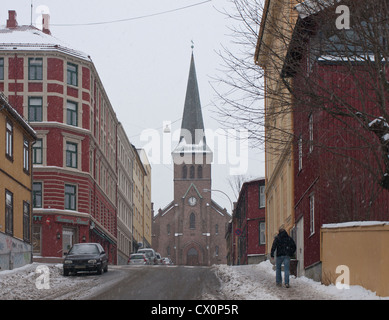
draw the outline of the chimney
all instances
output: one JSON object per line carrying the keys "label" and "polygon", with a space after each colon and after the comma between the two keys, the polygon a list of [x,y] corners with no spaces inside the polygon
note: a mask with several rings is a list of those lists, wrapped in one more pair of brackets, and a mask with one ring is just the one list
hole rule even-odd
{"label": "chimney", "polygon": [[9,15],[9,20],[8,18],[6,27],[9,28],[16,28],[18,25],[16,18],[17,18],[17,14],[15,10],[10,10],[8,11]]}
{"label": "chimney", "polygon": [[49,30],[50,19],[50,15],[48,14],[43,14],[42,17],[42,31],[46,34],[51,35],[50,28]]}

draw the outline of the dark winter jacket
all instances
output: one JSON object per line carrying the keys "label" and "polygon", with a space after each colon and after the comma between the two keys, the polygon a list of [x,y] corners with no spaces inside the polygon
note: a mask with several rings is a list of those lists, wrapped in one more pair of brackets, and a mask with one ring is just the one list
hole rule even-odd
{"label": "dark winter jacket", "polygon": [[274,240],[271,250],[271,257],[274,257],[274,253],[276,250],[276,256],[293,256],[296,250],[296,245],[293,239],[289,236],[285,230],[283,230],[278,234]]}

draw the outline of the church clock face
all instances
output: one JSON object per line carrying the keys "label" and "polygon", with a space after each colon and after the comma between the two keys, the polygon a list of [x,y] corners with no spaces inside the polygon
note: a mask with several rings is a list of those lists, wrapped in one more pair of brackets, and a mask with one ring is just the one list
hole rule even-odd
{"label": "church clock face", "polygon": [[197,199],[194,197],[190,197],[188,200],[189,205],[191,206],[195,206],[197,202]]}

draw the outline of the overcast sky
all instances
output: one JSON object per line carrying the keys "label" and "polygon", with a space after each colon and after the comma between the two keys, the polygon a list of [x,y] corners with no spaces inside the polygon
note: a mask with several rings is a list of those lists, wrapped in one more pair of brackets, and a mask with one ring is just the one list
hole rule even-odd
{"label": "overcast sky", "polygon": [[[227,0],[113,0],[109,2],[100,0],[33,0],[33,8],[32,23],[36,23],[40,16],[36,11],[39,6],[44,5],[49,10],[52,35],[73,47],[90,55],[94,63],[113,107],[131,142],[138,148],[150,146],[151,140],[150,132],[159,132],[161,143],[163,135],[163,121],[172,121],[172,134],[180,128],[189,71],[192,40],[194,43],[194,54],[205,128],[215,132],[223,128],[215,118],[214,108],[211,103],[215,98],[215,94],[210,85],[211,78],[219,74],[221,59],[216,53],[221,49],[221,45],[232,46],[228,28],[233,23],[217,10],[231,9],[231,3]],[[173,200],[173,175],[172,166],[163,159],[161,146],[161,156],[151,155],[157,161],[152,162],[152,197],[155,213]],[[216,155],[212,170],[212,188],[226,192],[232,201],[236,200],[227,180],[234,166],[228,156],[225,165],[218,158],[218,150],[213,150]],[[8,15],[8,10],[16,10],[19,25],[31,24],[31,0],[1,0],[0,25],[5,25]],[[244,173],[254,178],[265,175],[265,163],[261,150],[249,150],[248,169]],[[213,199],[230,211],[230,201],[222,194],[214,191]],[[120,22],[96,24],[95,23],[127,20]],[[150,138],[141,142],[141,136]],[[174,140],[171,147],[175,147]]]}

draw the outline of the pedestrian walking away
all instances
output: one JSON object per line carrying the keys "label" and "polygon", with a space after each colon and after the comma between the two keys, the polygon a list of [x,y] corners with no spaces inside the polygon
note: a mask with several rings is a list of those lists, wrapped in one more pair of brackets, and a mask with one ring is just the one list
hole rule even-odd
{"label": "pedestrian walking away", "polygon": [[296,245],[293,239],[290,237],[285,229],[281,228],[278,234],[275,238],[271,250],[271,258],[274,259],[274,254],[276,254],[275,265],[276,263],[276,285],[281,287],[282,283],[282,279],[281,268],[282,264],[284,264],[284,283],[286,288],[289,288],[290,261],[291,256],[293,256],[296,250]]}

